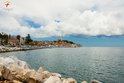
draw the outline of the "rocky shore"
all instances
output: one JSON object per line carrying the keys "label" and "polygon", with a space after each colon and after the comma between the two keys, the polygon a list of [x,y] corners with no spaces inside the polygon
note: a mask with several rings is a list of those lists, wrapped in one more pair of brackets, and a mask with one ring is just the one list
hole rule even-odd
{"label": "rocky shore", "polygon": [[19,47],[6,47],[2,46],[1,48],[0,46],[0,53],[3,52],[9,52],[16,51],[27,50]]}
{"label": "rocky shore", "polygon": [[19,51],[23,51],[32,50],[39,49],[43,49],[45,47],[35,47],[37,46],[28,47],[24,46],[26,47],[9,47],[4,46],[0,47],[0,53],[8,52]]}
{"label": "rocky shore", "polygon": [[33,41],[28,44],[22,44],[24,45],[19,44],[11,45],[12,44],[5,45],[1,45],[0,43],[0,53],[5,52],[20,51],[33,50],[37,49],[50,48],[72,48],[81,47],[81,45],[73,42],[71,41],[59,39],[60,40],[52,41]]}
{"label": "rocky shore", "polygon": [[[46,46],[48,47],[44,46],[35,46],[25,47],[27,46],[23,47],[7,47],[4,46],[0,47],[0,53],[11,52],[17,51],[21,51],[34,50],[39,49],[52,48],[59,48],[57,47],[52,47]],[[63,47],[58,47],[61,48],[65,48]],[[66,46],[66,48],[67,48],[67,47]]]}
{"label": "rocky shore", "polygon": [[[25,62],[20,60],[14,59],[8,57],[6,58],[0,57],[0,83],[77,83],[77,81],[75,79],[71,78],[65,78],[60,75],[61,74],[50,72],[46,70],[41,67],[37,70],[35,70],[31,69],[29,65]],[[102,83],[96,80],[93,80],[90,83]],[[84,81],[82,82],[80,83],[87,83],[89,82]]]}

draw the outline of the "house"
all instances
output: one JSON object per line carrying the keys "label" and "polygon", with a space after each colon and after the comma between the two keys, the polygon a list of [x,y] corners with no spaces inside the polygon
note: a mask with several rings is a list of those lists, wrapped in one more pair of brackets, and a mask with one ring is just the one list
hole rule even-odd
{"label": "house", "polygon": [[9,38],[8,40],[8,44],[16,46],[14,45],[24,45],[25,43],[25,39],[24,38],[20,38],[20,42],[17,38]]}
{"label": "house", "polygon": [[13,46],[21,44],[20,43],[18,39],[16,38],[9,38],[8,40],[8,44],[12,45]]}
{"label": "house", "polygon": [[20,44],[23,45],[25,44],[25,38],[22,38],[21,36],[20,40]]}

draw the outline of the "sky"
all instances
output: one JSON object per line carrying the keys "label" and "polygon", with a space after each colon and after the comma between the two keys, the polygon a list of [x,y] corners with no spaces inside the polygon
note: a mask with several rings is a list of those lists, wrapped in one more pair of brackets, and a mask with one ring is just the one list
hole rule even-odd
{"label": "sky", "polygon": [[[31,34],[31,37],[36,40],[52,40],[57,39],[61,37],[64,39],[70,40],[76,42],[77,42],[85,46],[124,46],[123,41],[124,43],[124,1],[122,0],[0,0],[0,32],[3,32],[16,35],[26,36],[27,34]],[[8,1],[10,5],[7,8],[5,5]]]}

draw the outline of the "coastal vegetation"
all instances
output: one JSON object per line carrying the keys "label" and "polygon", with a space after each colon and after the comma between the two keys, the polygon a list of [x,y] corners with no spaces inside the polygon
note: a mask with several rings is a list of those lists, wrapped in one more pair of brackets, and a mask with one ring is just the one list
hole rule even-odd
{"label": "coastal vegetation", "polygon": [[8,40],[10,36],[10,35],[7,34],[2,32],[1,34],[0,32],[0,44],[3,45],[7,45],[8,44]]}

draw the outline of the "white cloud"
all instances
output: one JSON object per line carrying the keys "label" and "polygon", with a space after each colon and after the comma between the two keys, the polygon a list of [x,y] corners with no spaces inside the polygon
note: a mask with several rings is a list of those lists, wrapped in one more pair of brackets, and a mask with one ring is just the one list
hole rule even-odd
{"label": "white cloud", "polygon": [[[37,38],[44,37],[56,36],[65,35],[78,34],[94,36],[101,35],[108,35],[106,36],[115,35],[120,35],[124,34],[124,26],[123,22],[124,20],[124,1],[120,0],[103,0],[105,1],[97,0],[25,0],[19,0],[21,1],[14,0],[12,1],[10,0],[11,4],[10,8],[12,9],[9,11],[6,10],[4,4],[5,0],[1,0],[0,11],[0,31],[2,32],[6,32],[12,34],[20,34],[23,36],[24,36],[29,33],[33,35],[33,37],[39,37]],[[26,26],[24,19],[34,21],[34,23],[37,23],[43,25],[42,27],[36,28],[30,26]],[[55,20],[59,20],[61,22],[55,22]]]}

